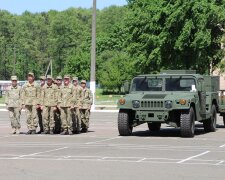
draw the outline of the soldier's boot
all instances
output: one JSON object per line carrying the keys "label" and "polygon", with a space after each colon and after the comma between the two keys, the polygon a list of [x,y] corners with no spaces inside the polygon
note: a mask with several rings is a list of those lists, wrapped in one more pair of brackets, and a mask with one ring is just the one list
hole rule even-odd
{"label": "soldier's boot", "polygon": [[16,134],[20,134],[20,128],[16,128]]}
{"label": "soldier's boot", "polygon": [[51,133],[47,130],[46,130],[41,133],[42,134],[47,134]]}
{"label": "soldier's boot", "polygon": [[73,135],[72,131],[69,129],[68,132],[69,135]]}
{"label": "soldier's boot", "polygon": [[32,130],[30,130],[25,134],[30,135],[32,132]]}
{"label": "soldier's boot", "polygon": [[83,127],[81,131],[83,133],[87,133],[88,132],[88,128],[87,127]]}
{"label": "soldier's boot", "polygon": [[43,131],[44,133],[43,129],[39,129],[41,130],[36,133],[38,134],[42,134]]}
{"label": "soldier's boot", "polygon": [[36,130],[32,130],[31,133],[32,134],[36,134]]}
{"label": "soldier's boot", "polygon": [[67,130],[65,129],[59,134],[62,135],[66,135],[67,134]]}
{"label": "soldier's boot", "polygon": [[49,133],[50,135],[54,135],[54,133],[53,129],[50,129]]}
{"label": "soldier's boot", "polygon": [[16,129],[14,128],[13,127],[11,133],[14,134],[16,134]]}

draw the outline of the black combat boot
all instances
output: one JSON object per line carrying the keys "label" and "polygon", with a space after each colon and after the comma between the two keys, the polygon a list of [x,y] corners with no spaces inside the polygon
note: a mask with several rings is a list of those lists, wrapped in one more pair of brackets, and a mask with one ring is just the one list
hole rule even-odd
{"label": "black combat boot", "polygon": [[30,135],[32,132],[32,130],[30,130],[25,134]]}

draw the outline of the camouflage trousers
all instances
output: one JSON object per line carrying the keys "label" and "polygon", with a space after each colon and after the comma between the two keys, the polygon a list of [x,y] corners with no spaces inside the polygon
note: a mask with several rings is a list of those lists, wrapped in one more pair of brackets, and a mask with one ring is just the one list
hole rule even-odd
{"label": "camouflage trousers", "polygon": [[81,127],[81,118],[80,109],[78,108],[74,108],[72,111],[72,116],[73,130],[75,131],[79,128]]}
{"label": "camouflage trousers", "polygon": [[40,130],[42,133],[44,129],[43,126],[43,120],[42,116],[43,110],[42,112],[41,108],[39,108],[37,109],[38,121],[40,129]]}
{"label": "camouflage trousers", "polygon": [[54,115],[55,113],[54,107],[52,107],[44,106],[43,109],[43,123],[44,131],[46,131],[53,130],[55,127]]}
{"label": "camouflage trousers", "polygon": [[73,130],[72,127],[72,113],[70,108],[68,107],[62,107],[60,108],[61,118],[61,127],[63,130],[67,130],[67,129],[72,131]]}
{"label": "camouflage trousers", "polygon": [[11,123],[11,127],[13,128],[20,129],[21,127],[20,122],[21,108],[17,107],[10,107],[8,108],[9,112],[9,115]]}
{"label": "camouflage trousers", "polygon": [[82,109],[80,110],[81,118],[81,128],[89,128],[89,123],[90,113],[90,109]]}
{"label": "camouflage trousers", "polygon": [[29,130],[36,130],[38,126],[37,116],[37,112],[36,105],[26,105],[25,108],[25,110],[27,118],[27,126]]}
{"label": "camouflage trousers", "polygon": [[54,114],[55,128],[55,133],[57,134],[61,132],[61,114],[59,109],[58,108]]}

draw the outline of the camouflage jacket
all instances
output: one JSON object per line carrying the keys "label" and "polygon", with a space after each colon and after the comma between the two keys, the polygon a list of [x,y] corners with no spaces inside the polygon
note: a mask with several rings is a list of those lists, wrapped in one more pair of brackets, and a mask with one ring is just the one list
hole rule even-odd
{"label": "camouflage jacket", "polygon": [[81,107],[81,103],[83,99],[83,90],[81,86],[79,85],[75,86],[74,85],[75,93],[74,97],[75,107]]}
{"label": "camouflage jacket", "polygon": [[69,107],[74,106],[75,102],[74,100],[75,94],[74,86],[71,84],[67,85],[69,86],[63,86],[65,85],[61,86],[61,87],[58,93],[58,105],[61,107]]}
{"label": "camouflage jacket", "polygon": [[15,86],[17,87],[10,86],[7,90],[5,97],[5,104],[9,107],[21,107],[22,103],[21,98],[22,88],[19,86]]}
{"label": "camouflage jacket", "polygon": [[53,106],[57,106],[58,98],[58,88],[57,86],[53,84],[50,86],[46,84],[41,88],[41,105],[46,106],[52,107]]}
{"label": "camouflage jacket", "polygon": [[93,96],[91,90],[90,90],[86,88],[82,90],[83,96],[83,98],[81,102],[81,109],[87,109],[91,108],[91,106],[93,102]]}
{"label": "camouflage jacket", "polygon": [[22,92],[22,104],[27,105],[37,105],[41,103],[40,101],[40,97],[41,89],[39,85],[35,82],[34,81],[31,85],[29,82],[27,82],[23,85]]}

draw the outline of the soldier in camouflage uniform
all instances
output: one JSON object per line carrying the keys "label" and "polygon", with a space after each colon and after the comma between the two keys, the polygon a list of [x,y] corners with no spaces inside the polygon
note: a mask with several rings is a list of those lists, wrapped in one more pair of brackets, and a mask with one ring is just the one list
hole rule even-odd
{"label": "soldier in camouflage uniform", "polygon": [[72,111],[72,115],[73,127],[74,133],[75,133],[79,134],[81,129],[81,119],[80,112],[81,102],[83,98],[83,93],[81,92],[83,92],[82,88],[79,84],[78,78],[77,77],[73,77],[73,83],[75,91],[75,95],[74,99],[75,105],[73,110]]}
{"label": "soldier in camouflage uniform", "polygon": [[25,109],[27,117],[27,124],[28,130],[27,134],[36,134],[36,130],[38,126],[37,115],[37,108],[40,108],[40,87],[34,80],[34,74],[30,72],[28,75],[28,82],[25,83],[22,88],[22,104],[24,109]]}
{"label": "soldier in camouflage uniform", "polygon": [[63,135],[67,134],[72,135],[72,116],[71,111],[74,107],[73,97],[75,96],[75,91],[73,86],[70,82],[70,77],[69,75],[65,75],[64,78],[64,84],[61,88],[59,92],[59,96],[58,105],[60,109],[61,117],[61,123],[63,131],[59,134]]}
{"label": "soldier in camouflage uniform", "polygon": [[9,112],[9,116],[11,121],[12,133],[13,134],[19,134],[20,132],[21,125],[20,124],[20,118],[22,105],[21,102],[21,88],[17,83],[17,76],[11,76],[11,79],[12,83],[10,87],[7,90],[5,97],[5,103]]}
{"label": "soldier in camouflage uniform", "polygon": [[[41,108],[41,107],[37,109],[38,121],[39,119],[38,123],[39,122],[40,131],[37,133],[40,134],[44,131],[43,126],[42,112],[43,112]],[[46,80],[45,76],[40,76],[40,82],[41,90],[45,84],[45,80]]]}
{"label": "soldier in camouflage uniform", "polygon": [[42,89],[41,94],[41,98],[43,113],[43,118],[44,134],[54,134],[55,123],[54,119],[54,115],[57,108],[58,94],[58,88],[54,83],[53,85],[53,80],[50,74],[47,77],[47,82]]}
{"label": "soldier in camouflage uniform", "polygon": [[83,95],[81,96],[83,96],[81,108],[80,112],[81,114],[81,128],[83,129],[80,131],[85,133],[88,132],[89,124],[90,112],[93,101],[93,97],[92,93],[86,86],[86,80],[82,80],[81,83],[82,91]]}
{"label": "soldier in camouflage uniform", "polygon": [[[61,133],[61,122],[60,113],[60,109],[57,107],[54,117],[55,121],[55,133],[57,134]],[[60,91],[61,86],[62,88],[62,76],[57,76],[55,82],[56,85],[58,90],[58,94]]]}

